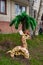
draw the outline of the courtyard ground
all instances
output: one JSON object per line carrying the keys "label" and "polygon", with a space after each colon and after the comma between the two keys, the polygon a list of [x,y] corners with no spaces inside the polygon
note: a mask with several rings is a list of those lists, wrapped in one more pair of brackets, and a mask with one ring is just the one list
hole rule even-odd
{"label": "courtyard ground", "polygon": [[25,59],[22,57],[16,57],[13,59],[10,57],[11,56],[6,54],[7,50],[11,49],[16,46],[19,45],[21,45],[21,36],[17,33],[15,34],[0,34],[0,65],[43,65],[43,35],[39,35],[30,40],[27,40],[29,53],[30,53],[30,58],[29,59]]}

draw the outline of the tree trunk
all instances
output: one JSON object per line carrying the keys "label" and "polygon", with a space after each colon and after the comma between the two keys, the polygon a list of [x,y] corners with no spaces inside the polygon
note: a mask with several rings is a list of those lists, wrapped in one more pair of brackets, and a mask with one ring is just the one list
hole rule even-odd
{"label": "tree trunk", "polygon": [[26,23],[24,19],[22,22],[22,31],[24,32],[26,29]]}
{"label": "tree trunk", "polygon": [[28,47],[26,40],[26,35],[29,35],[30,34],[28,30],[26,28],[26,24],[25,19],[22,23],[22,30],[24,34],[23,34],[21,39],[22,43],[22,46],[27,49],[28,48],[27,45]]}

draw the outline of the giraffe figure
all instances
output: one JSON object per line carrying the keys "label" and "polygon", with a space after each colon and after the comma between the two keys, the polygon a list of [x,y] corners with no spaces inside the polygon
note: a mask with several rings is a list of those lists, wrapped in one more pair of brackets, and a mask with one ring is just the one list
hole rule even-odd
{"label": "giraffe figure", "polygon": [[18,55],[22,55],[26,58],[28,59],[29,57],[29,52],[27,48],[27,44],[26,39],[30,39],[30,36],[26,34],[22,33],[22,40],[23,46],[17,46],[13,48],[13,49],[8,51],[7,53],[10,53],[10,55],[13,59],[15,55],[18,56]]}

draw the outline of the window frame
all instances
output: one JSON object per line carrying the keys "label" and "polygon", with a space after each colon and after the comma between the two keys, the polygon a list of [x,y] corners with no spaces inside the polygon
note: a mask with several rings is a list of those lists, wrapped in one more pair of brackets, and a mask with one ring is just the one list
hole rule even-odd
{"label": "window frame", "polygon": [[[2,14],[6,15],[7,13],[7,11],[6,8],[7,10],[6,5],[6,0],[0,0],[1,1],[4,1],[5,3],[5,12],[0,12],[0,14]],[[0,3],[0,10],[1,8],[1,2]]]}

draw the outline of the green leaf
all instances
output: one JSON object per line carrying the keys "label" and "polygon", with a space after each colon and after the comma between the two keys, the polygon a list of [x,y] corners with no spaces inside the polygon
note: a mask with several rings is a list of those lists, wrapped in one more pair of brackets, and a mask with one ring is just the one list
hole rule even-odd
{"label": "green leaf", "polygon": [[16,19],[15,17],[11,22],[10,25],[11,26],[15,23]]}
{"label": "green leaf", "polygon": [[30,21],[30,25],[33,31],[35,29],[34,25],[32,21]]}
{"label": "green leaf", "polygon": [[16,16],[12,21],[10,24],[11,27],[14,23],[16,29],[18,29],[20,23],[20,21],[23,26],[25,23],[25,27],[24,28],[28,29],[31,25],[31,27],[33,31],[36,27],[37,23],[35,19],[27,15],[26,12],[22,12],[21,14]]}
{"label": "green leaf", "polygon": [[37,23],[35,19],[31,17],[30,18],[29,16],[30,20],[32,20],[33,23],[36,28]]}

